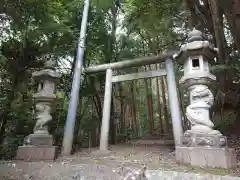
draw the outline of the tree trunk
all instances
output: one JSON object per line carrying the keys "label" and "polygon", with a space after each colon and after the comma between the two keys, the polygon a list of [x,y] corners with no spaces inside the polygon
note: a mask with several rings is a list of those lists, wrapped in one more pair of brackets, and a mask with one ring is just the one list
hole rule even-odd
{"label": "tree trunk", "polygon": [[99,118],[101,124],[102,118],[102,105],[100,95],[101,94],[97,93],[96,94],[93,99],[96,110]]}
{"label": "tree trunk", "polygon": [[236,38],[235,39],[237,45],[238,51],[239,54],[240,50],[240,35],[238,34],[240,31],[240,2],[239,0],[235,0],[237,1],[233,4],[233,13],[235,21],[234,26],[236,30],[235,29],[236,34],[232,35]]}
{"label": "tree trunk", "polygon": [[134,131],[137,136],[138,132],[138,128],[136,116],[136,106],[135,101],[136,103],[135,96],[135,91],[136,93],[135,88],[135,82],[133,81],[131,82],[131,86],[132,102],[131,106],[132,118]]}
{"label": "tree trunk", "polygon": [[[166,95],[166,91],[165,87],[164,78],[167,78],[164,76],[162,77],[160,77],[161,93],[163,104],[164,117],[163,120],[163,127],[164,135],[168,133],[169,125],[168,115],[167,104]],[[161,69],[163,67],[162,64],[160,65]]]}
{"label": "tree trunk", "polygon": [[110,132],[109,130],[110,134],[110,143],[112,144],[116,144],[116,125],[114,115],[114,99],[112,94],[111,108],[110,117]]}
{"label": "tree trunk", "polygon": [[177,88],[178,89],[179,99],[181,111],[183,119],[182,121],[183,123],[182,122],[183,126],[183,129],[186,130],[189,128],[188,125],[188,121],[185,115],[185,110],[184,103],[185,105],[184,101],[185,103],[183,93],[181,91],[179,87],[179,84]]}
{"label": "tree trunk", "polygon": [[[150,88],[150,82],[149,84],[148,79],[144,79],[146,91],[147,102],[148,112],[148,120],[149,124],[148,126],[149,130],[149,134],[152,135],[153,133],[153,118],[152,103],[152,96],[149,86]],[[145,71],[147,71],[147,67],[145,65]]]}
{"label": "tree trunk", "polygon": [[[158,76],[156,79],[157,93],[157,97],[158,107],[159,117],[160,131],[161,137],[163,133],[163,129],[162,116],[162,110],[160,97],[160,93],[159,80],[160,80]],[[157,71],[159,69],[158,66],[158,64],[155,65]]]}
{"label": "tree trunk", "polygon": [[221,63],[225,63],[225,59],[226,61],[227,59],[225,52],[225,39],[223,27],[222,16],[223,15],[220,11],[217,0],[208,0],[208,1],[212,16],[212,20],[213,24],[214,32],[216,39],[216,45],[218,49],[219,47],[219,54],[218,52],[219,62]]}
{"label": "tree trunk", "polygon": [[224,14],[227,20],[229,27],[231,33],[234,39],[234,49],[237,49],[240,53],[240,35],[239,37],[238,33],[240,30],[240,1],[238,0],[234,1],[222,1],[221,0],[220,5],[224,12]]}
{"label": "tree trunk", "polygon": [[[153,127],[151,127],[153,131],[154,134],[154,127],[155,129],[154,123],[154,119],[153,110],[154,112],[153,107],[153,96],[152,92],[153,94],[152,89],[152,78],[150,78],[149,81],[149,103],[150,107],[151,121],[151,126]],[[151,66],[150,64],[148,70],[151,71]]]}
{"label": "tree trunk", "polygon": [[124,117],[124,105],[123,92],[122,83],[120,83],[118,84],[119,90],[120,105],[120,132],[123,133],[124,133],[125,124]]}

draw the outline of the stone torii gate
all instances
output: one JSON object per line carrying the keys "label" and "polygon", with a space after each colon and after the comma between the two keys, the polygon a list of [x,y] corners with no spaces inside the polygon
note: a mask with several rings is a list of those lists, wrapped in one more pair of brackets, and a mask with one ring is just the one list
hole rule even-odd
{"label": "stone torii gate", "polygon": [[[165,53],[161,55],[150,57],[137,58],[137,59],[121,61],[112,63],[93,66],[86,68],[84,71],[85,74],[105,72],[106,70],[106,78],[104,99],[102,119],[101,133],[100,140],[100,146],[99,150],[102,153],[106,153],[108,150],[108,140],[110,117],[112,86],[113,83],[138,79],[150,78],[163,76],[167,76],[167,83],[168,89],[170,110],[172,119],[173,131],[175,144],[176,146],[181,144],[181,138],[183,134],[182,125],[182,120],[180,110],[179,100],[177,92],[176,82],[175,77],[173,61],[173,56],[176,52],[170,53]],[[165,68],[163,69],[151,71],[135,73],[115,76],[113,76],[113,70],[121,69],[154,64],[161,62],[165,62]],[[63,147],[63,148],[67,149],[72,147],[64,147],[69,145],[63,143]],[[66,135],[75,133],[69,130]]]}
{"label": "stone torii gate", "polygon": [[[173,128],[174,134],[175,144],[181,144],[181,137],[183,133],[181,122],[181,118],[180,109],[179,105],[174,72],[172,59],[174,54],[169,52],[168,54],[160,55],[161,56],[143,58],[132,60],[123,61],[119,62],[96,66],[90,67],[85,70],[85,73],[92,73],[97,72],[106,71],[105,97],[104,100],[103,114],[101,134],[100,150],[107,151],[108,141],[109,122],[110,116],[110,109],[111,101],[110,96],[112,92],[112,83],[117,82],[124,80],[128,80],[151,77],[166,75],[168,83],[170,106],[173,124]],[[71,98],[69,104],[67,120],[66,122],[63,140],[62,150],[61,155],[69,155],[71,154],[75,123],[77,106],[80,86],[81,80],[83,60],[84,50],[86,35],[86,30],[88,13],[89,5],[89,0],[84,0],[84,6],[83,15],[79,40],[77,54],[77,59],[75,67],[71,93]],[[112,70],[117,69],[134,67],[142,65],[147,65],[161,62],[162,61],[166,61],[166,67],[165,71],[157,72],[140,73],[126,76],[120,76],[116,77],[112,76]]]}

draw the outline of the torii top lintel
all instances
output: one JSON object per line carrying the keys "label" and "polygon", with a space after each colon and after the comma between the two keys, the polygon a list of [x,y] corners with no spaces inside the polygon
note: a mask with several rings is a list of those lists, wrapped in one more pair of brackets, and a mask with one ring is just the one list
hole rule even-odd
{"label": "torii top lintel", "polygon": [[103,72],[107,70],[108,69],[113,69],[113,70],[117,69],[121,69],[135,67],[145,65],[155,64],[157,63],[164,62],[165,60],[170,58],[173,59],[173,56],[179,52],[177,51],[170,51],[156,56],[144,57],[134,59],[130,60],[127,60],[116,62],[105,64],[98,65],[87,67],[89,68],[84,69],[84,73],[94,73]]}

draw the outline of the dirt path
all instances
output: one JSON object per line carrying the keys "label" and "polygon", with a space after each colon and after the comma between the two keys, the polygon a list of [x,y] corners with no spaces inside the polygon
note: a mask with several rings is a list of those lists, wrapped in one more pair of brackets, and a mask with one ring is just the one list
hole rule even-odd
{"label": "dirt path", "polygon": [[90,152],[98,149],[85,149],[67,158],[63,157],[58,158],[55,162],[23,162],[17,161],[5,162],[1,162],[0,167],[0,179],[10,180],[22,180],[26,179],[41,180],[50,179],[48,180],[62,179],[66,180],[71,179],[84,179],[84,177],[88,177],[88,179],[123,179],[129,172],[133,172],[143,167],[145,164],[149,170],[166,170],[187,172],[208,173],[220,175],[239,175],[239,169],[234,170],[210,169],[192,168],[185,166],[180,166],[175,163],[175,155],[168,147],[134,147],[131,145],[119,145],[110,147],[112,154],[106,157],[93,157]]}

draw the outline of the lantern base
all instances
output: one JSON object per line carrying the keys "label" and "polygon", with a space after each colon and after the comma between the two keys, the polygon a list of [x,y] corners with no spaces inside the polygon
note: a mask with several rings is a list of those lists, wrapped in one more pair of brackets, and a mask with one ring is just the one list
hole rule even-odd
{"label": "lantern base", "polygon": [[52,146],[53,142],[53,138],[52,135],[51,135],[47,133],[33,133],[35,134],[31,134],[25,138],[25,144],[23,145],[39,146]]}
{"label": "lantern base", "polygon": [[184,164],[193,166],[198,167],[202,167],[221,168],[228,169],[233,168],[237,166],[236,159],[236,155],[235,150],[227,147],[227,138],[220,133],[221,132],[215,130],[211,131],[216,133],[211,134],[203,133],[197,133],[191,130],[187,130],[189,131],[186,131],[182,138],[182,145],[177,147],[176,148],[176,161],[180,164]]}
{"label": "lantern base", "polygon": [[227,138],[220,133],[219,131],[213,130],[208,134],[209,133],[196,133],[196,132],[192,130],[189,130],[185,132],[182,138],[182,142],[183,146],[188,147],[208,147],[223,148],[227,146]]}
{"label": "lantern base", "polygon": [[50,134],[38,131],[38,133],[31,134],[25,138],[25,141],[23,146],[20,146],[18,147],[16,159],[20,160],[29,161],[51,161],[55,160],[56,156],[57,148],[56,146],[52,146],[53,141],[53,137]]}
{"label": "lantern base", "polygon": [[54,161],[56,158],[57,151],[57,147],[55,146],[19,146],[17,152],[16,158],[17,160],[30,161]]}
{"label": "lantern base", "polygon": [[189,165],[195,167],[200,167],[221,168],[228,169],[235,168],[237,165],[236,158],[236,154],[234,149],[228,148],[204,147],[176,147],[176,159],[177,163],[182,164]]}

